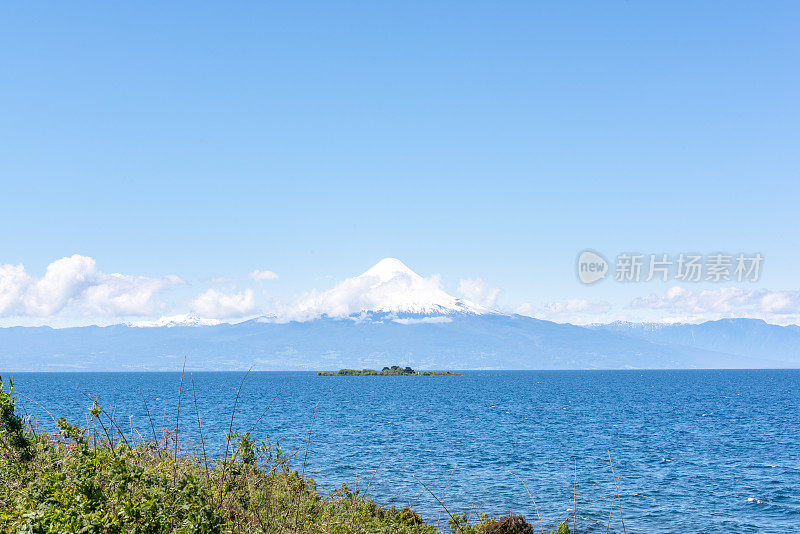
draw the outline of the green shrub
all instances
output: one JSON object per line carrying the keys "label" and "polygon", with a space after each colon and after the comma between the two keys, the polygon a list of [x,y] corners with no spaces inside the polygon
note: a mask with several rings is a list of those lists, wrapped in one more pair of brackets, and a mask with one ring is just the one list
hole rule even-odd
{"label": "green shrub", "polygon": [[10,380],[8,393],[6,393],[2,377],[0,377],[0,444],[3,448],[4,463],[28,463],[33,457],[33,440],[25,433],[25,420],[16,413],[16,399],[14,395],[14,380]]}
{"label": "green shrub", "polygon": [[[178,454],[174,434],[166,433],[160,441],[128,442],[109,415],[93,400],[89,409],[90,423],[82,429],[59,418],[54,435],[36,434],[32,420],[18,415],[12,380],[7,393],[0,378],[0,532],[32,534],[92,533],[270,533],[315,534],[321,532],[333,534],[435,534],[440,532],[409,508],[379,507],[372,499],[344,485],[323,498],[314,481],[289,467],[298,452],[285,453],[279,443],[257,443],[249,433],[230,432],[226,437],[233,453],[208,464],[195,456]],[[482,514],[471,525],[467,514],[452,515],[447,523],[455,534],[533,534],[533,529],[522,517],[513,514],[496,520]],[[562,523],[554,534],[570,534],[566,523]],[[396,366],[388,372],[406,373]]]}
{"label": "green shrub", "polygon": [[168,436],[160,443],[148,442],[129,445],[122,439],[114,444],[109,436],[113,424],[94,400],[90,409],[91,422],[88,428],[79,428],[59,419],[55,436],[35,435],[27,420],[17,415],[12,383],[10,391],[0,390],[0,532],[35,533],[214,533],[287,532],[309,534],[323,531],[333,533],[366,533],[433,534],[437,531],[409,509],[381,508],[374,501],[344,487],[325,498],[318,493],[314,480],[288,468],[294,454],[284,454],[279,445],[256,444],[249,434],[232,433],[227,437],[233,444],[233,456],[207,465],[194,456],[176,455]]}
{"label": "green shrub", "polygon": [[524,517],[517,515],[511,514],[496,520],[490,519],[485,526],[485,534],[533,534],[534,532],[533,527],[525,521]]}

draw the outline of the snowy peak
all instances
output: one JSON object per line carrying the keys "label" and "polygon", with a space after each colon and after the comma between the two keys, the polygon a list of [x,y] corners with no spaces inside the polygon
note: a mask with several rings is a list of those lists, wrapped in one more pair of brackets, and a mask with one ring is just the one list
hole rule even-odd
{"label": "snowy peak", "polygon": [[330,290],[318,294],[313,292],[300,303],[300,315],[304,318],[325,315],[335,317],[343,317],[372,312],[395,314],[425,315],[482,314],[491,312],[491,310],[467,300],[458,298],[448,294],[441,287],[439,276],[435,275],[426,278],[413,271],[401,261],[395,258],[385,258],[360,275],[343,281]]}
{"label": "snowy peak", "polygon": [[382,281],[387,281],[399,276],[406,276],[418,280],[422,280],[423,278],[404,264],[403,262],[395,258],[384,258],[360,276],[363,277],[371,277],[376,278]]}
{"label": "snowy peak", "polygon": [[194,314],[186,314],[170,316],[164,316],[156,320],[151,320],[133,321],[125,323],[129,327],[149,328],[187,326],[189,327],[204,326],[213,326],[221,324],[219,320],[211,319],[204,319]]}

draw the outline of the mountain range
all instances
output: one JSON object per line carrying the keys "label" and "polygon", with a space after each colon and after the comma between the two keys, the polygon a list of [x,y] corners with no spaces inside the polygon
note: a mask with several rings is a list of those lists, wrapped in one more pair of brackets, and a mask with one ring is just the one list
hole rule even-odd
{"label": "mountain range", "polygon": [[253,368],[263,370],[335,370],[343,367],[374,368],[403,363],[421,369],[597,369],[800,368],[800,327],[772,325],[756,319],[730,319],[693,324],[624,323],[584,326],[557,323],[514,314],[504,314],[445,293],[435,279],[421,277],[398,260],[388,257],[361,275],[342,282],[329,291],[306,296],[294,318],[262,317],[231,324],[186,315],[103,327],[91,326],[56,329],[48,327],[0,327],[0,371],[88,371],[181,370],[185,357],[187,370],[237,370]]}

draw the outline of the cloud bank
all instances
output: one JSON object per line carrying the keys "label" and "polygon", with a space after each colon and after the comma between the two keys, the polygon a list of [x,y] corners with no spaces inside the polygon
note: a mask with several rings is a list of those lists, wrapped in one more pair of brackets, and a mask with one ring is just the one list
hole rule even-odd
{"label": "cloud bank", "polygon": [[603,319],[612,309],[611,304],[605,301],[573,298],[561,301],[550,301],[539,308],[529,303],[525,303],[515,309],[515,313],[541,319],[559,322],[567,322],[575,324],[585,324],[597,322]]}
{"label": "cloud bank", "polygon": [[256,312],[256,306],[254,294],[251,289],[247,289],[243,292],[233,293],[226,293],[218,291],[212,288],[199,295],[192,301],[190,306],[193,312],[202,318],[221,319],[239,318],[251,315]]}
{"label": "cloud bank", "polygon": [[788,316],[800,314],[800,291],[796,290],[773,291],[765,289],[753,290],[736,287],[726,287],[696,291],[677,286],[667,289],[662,295],[652,294],[634,299],[630,304],[631,309],[639,309],[660,310],[706,317],[717,317],[737,315],[759,316],[778,322],[785,322]]}
{"label": "cloud bank", "polygon": [[95,259],[77,254],[57,260],[47,266],[45,274],[39,278],[29,275],[22,264],[10,264],[0,265],[0,316],[50,317],[61,313],[68,308],[78,313],[109,317],[148,315],[156,309],[154,296],[169,287],[183,282],[179,277],[172,275],[156,278],[116,273],[105,273],[97,269]]}
{"label": "cloud bank", "polygon": [[[327,291],[311,291],[292,299],[281,300],[264,292],[263,280],[274,280],[279,276],[270,270],[255,269],[244,278],[205,278],[200,288],[194,288],[175,275],[153,277],[101,271],[92,257],[76,254],[51,262],[40,276],[28,272],[22,264],[0,264],[0,324],[11,326],[18,324],[108,324],[125,321],[136,326],[215,324],[220,321],[234,321],[271,312],[265,320],[276,322],[301,321],[323,316],[338,317],[360,317],[369,312],[384,312],[401,324],[431,323],[443,319],[429,319],[461,313],[489,313],[496,309],[500,288],[488,285],[482,278],[466,278],[459,280],[457,297],[444,292],[439,275],[421,276],[395,258],[385,258],[361,275],[343,280]],[[800,324],[800,290],[771,290],[732,286],[705,288],[675,286],[661,293],[652,293],[612,304],[600,299],[572,298],[534,304],[528,303],[501,310],[547,320],[577,324],[604,323],[619,320],[638,322],[698,322],[729,317],[760,318],[775,324]]]}
{"label": "cloud bank", "polygon": [[486,307],[491,308],[495,306],[500,289],[496,287],[490,287],[480,278],[462,279],[459,282],[458,292],[467,299]]}

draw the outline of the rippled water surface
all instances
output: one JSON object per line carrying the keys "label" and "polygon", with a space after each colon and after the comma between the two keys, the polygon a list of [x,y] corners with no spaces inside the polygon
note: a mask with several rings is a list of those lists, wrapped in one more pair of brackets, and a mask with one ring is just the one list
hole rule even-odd
{"label": "rippled water surface", "polygon": [[[527,483],[545,523],[551,525],[570,514],[575,483],[579,531],[606,532],[612,500],[593,501],[615,492],[608,451],[622,492],[647,495],[621,497],[626,532],[800,532],[800,371],[786,371],[667,371],[465,372],[463,376],[419,377],[318,377],[310,373],[250,373],[244,382],[234,420],[234,429],[248,430],[283,384],[285,388],[254,431],[259,439],[282,440],[285,449],[304,448],[317,404],[306,469],[326,491],[344,482],[364,486],[387,454],[368,491],[380,504],[412,505],[435,523],[441,508],[414,477],[436,493],[451,512],[483,510],[493,515],[516,512],[538,522],[531,499],[514,473]],[[55,415],[81,422],[88,416],[86,394],[94,395],[142,434],[151,432],[142,398],[146,400],[157,430],[175,425],[180,373],[38,373],[16,375],[17,391],[40,403]],[[229,425],[234,401],[243,373],[194,373],[193,379],[206,437],[217,448]],[[188,447],[199,439],[190,373],[185,376],[181,412],[181,438]],[[28,411],[36,413],[40,428],[50,430],[53,422],[32,402],[22,398]],[[611,516],[611,532],[623,531],[616,505]]]}

